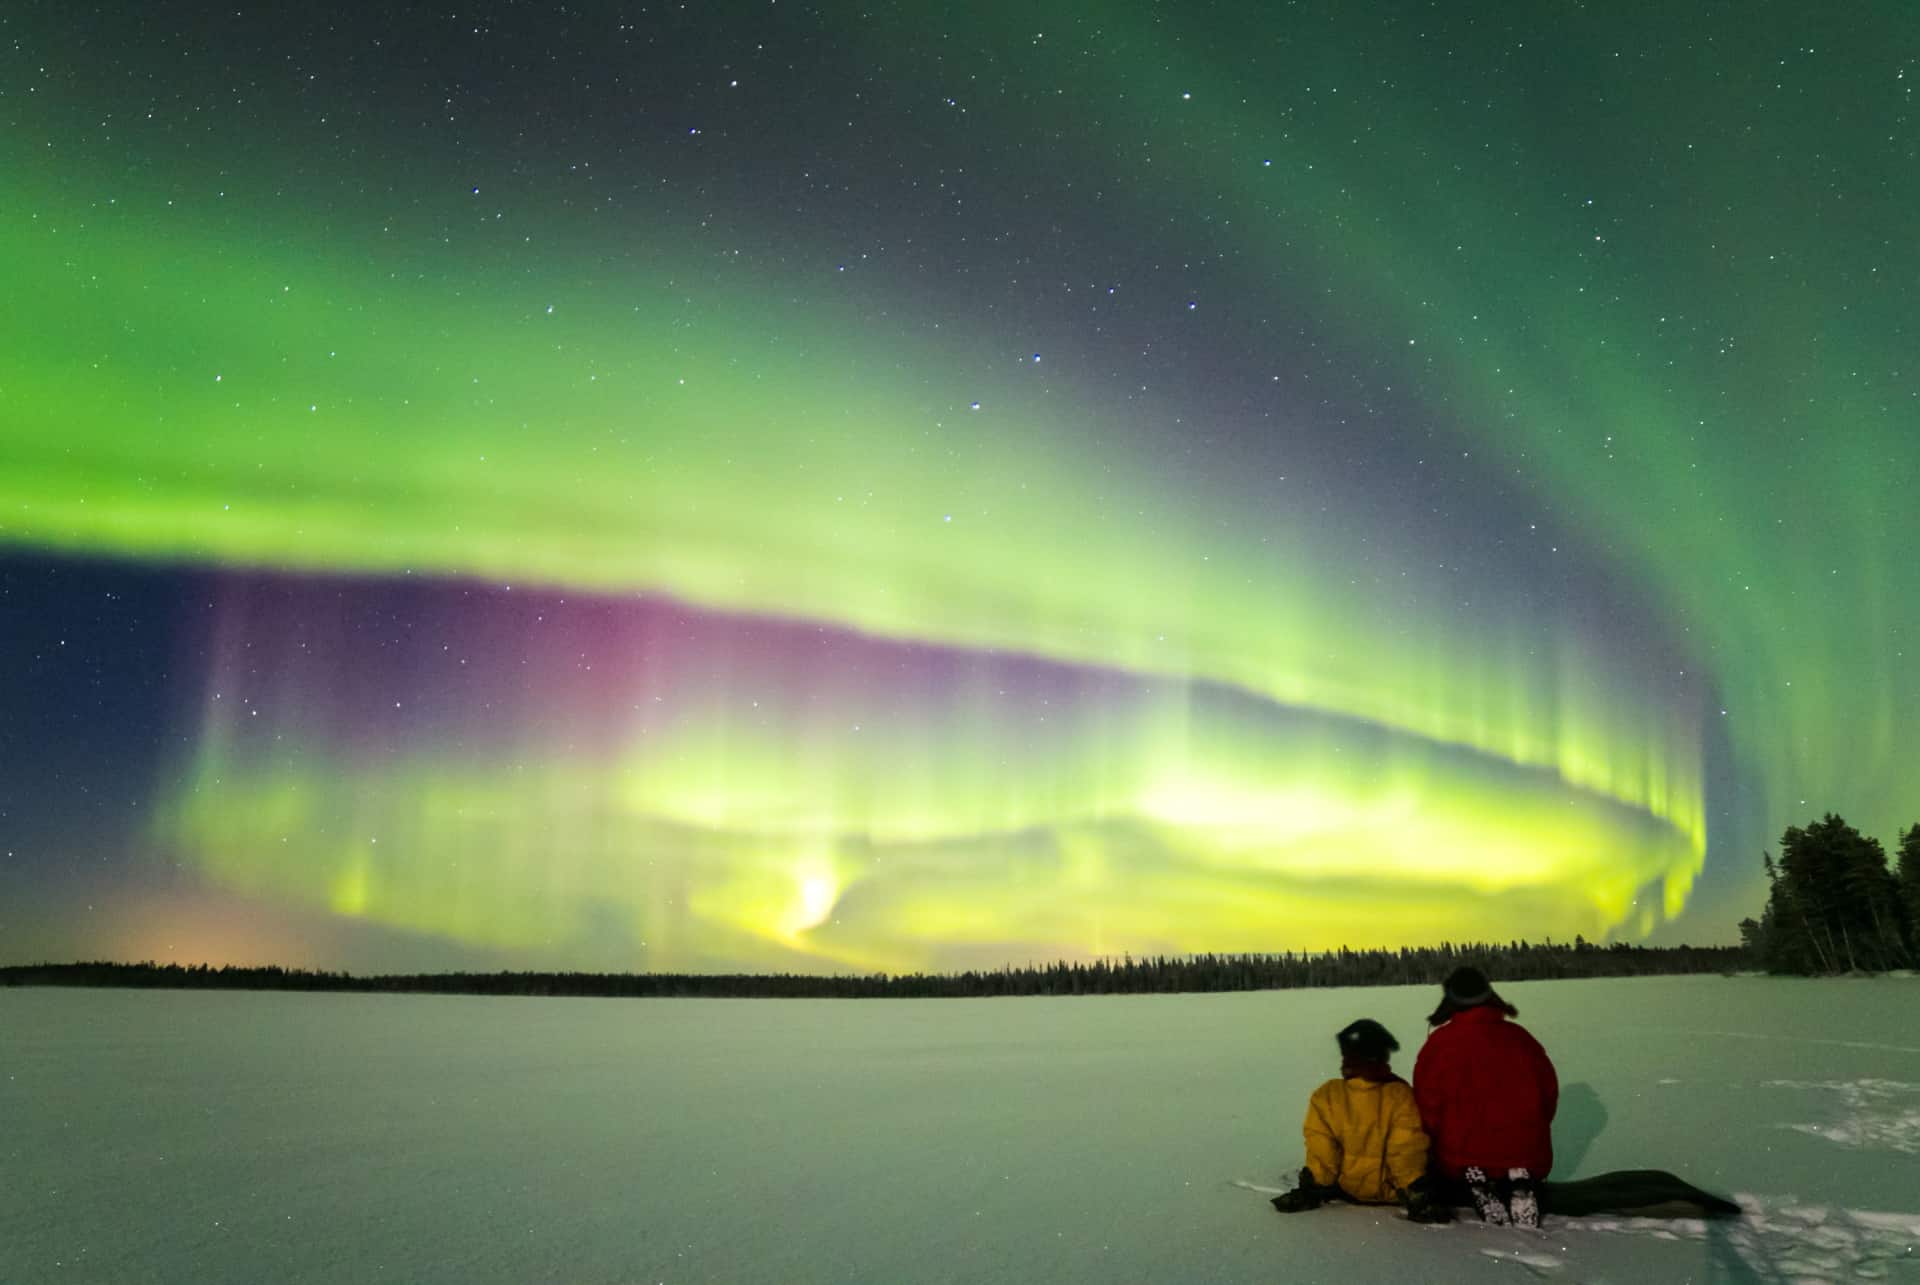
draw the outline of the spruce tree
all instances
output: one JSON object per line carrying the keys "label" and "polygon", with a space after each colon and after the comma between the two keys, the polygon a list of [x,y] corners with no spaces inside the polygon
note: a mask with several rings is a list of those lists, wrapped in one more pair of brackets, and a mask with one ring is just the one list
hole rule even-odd
{"label": "spruce tree", "polygon": [[1813,920],[1801,894],[1803,880],[1789,878],[1769,853],[1763,853],[1763,864],[1770,887],[1768,902],[1762,917],[1759,938],[1762,950],[1762,963],[1770,972],[1806,975],[1836,971],[1822,950],[1813,927]]}
{"label": "spruce tree", "polygon": [[1897,878],[1900,904],[1904,920],[1910,959],[1920,958],[1920,823],[1916,823],[1901,836]]}
{"label": "spruce tree", "polygon": [[1790,827],[1784,832],[1770,908],[1783,941],[1770,965],[1778,971],[1835,973],[1893,968],[1907,962],[1897,887],[1881,843],[1864,835],[1831,812],[1806,828]]}

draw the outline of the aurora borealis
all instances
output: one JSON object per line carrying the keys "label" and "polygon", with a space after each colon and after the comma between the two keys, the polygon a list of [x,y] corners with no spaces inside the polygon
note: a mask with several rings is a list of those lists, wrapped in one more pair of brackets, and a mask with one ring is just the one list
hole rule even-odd
{"label": "aurora borealis", "polygon": [[1913,369],[1920,18],[1891,3],[1812,17],[1784,4],[1680,14],[1655,6],[1481,14],[1386,4],[1107,12],[1108,7],[541,9],[284,14],[163,4],[80,15],[43,3],[0,24],[0,280],[0,585],[9,723],[0,735],[0,955],[262,960],[350,967],[935,969],[1104,953],[1356,946],[1526,935],[1722,940],[1761,900],[1758,852],[1783,825],[1829,808],[1886,837],[1920,813],[1917,683],[1920,388]]}

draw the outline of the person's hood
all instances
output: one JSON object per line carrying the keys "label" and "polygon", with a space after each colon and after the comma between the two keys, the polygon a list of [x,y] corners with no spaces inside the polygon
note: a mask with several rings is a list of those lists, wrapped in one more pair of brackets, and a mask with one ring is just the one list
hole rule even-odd
{"label": "person's hood", "polygon": [[1505,1011],[1496,1005],[1488,1003],[1456,1011],[1449,1019],[1449,1023],[1467,1023],[1471,1024],[1504,1021],[1508,1019]]}

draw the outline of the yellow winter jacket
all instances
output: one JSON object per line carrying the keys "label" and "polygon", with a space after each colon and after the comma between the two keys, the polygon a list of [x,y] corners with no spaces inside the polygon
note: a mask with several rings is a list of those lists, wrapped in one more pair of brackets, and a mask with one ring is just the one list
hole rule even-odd
{"label": "yellow winter jacket", "polygon": [[1317,1184],[1339,1186],[1352,1200],[1371,1203],[1399,1202],[1409,1186],[1426,1172],[1429,1143],[1410,1086],[1399,1080],[1381,1082],[1358,1077],[1329,1080],[1312,1094],[1304,1123],[1307,1166]]}

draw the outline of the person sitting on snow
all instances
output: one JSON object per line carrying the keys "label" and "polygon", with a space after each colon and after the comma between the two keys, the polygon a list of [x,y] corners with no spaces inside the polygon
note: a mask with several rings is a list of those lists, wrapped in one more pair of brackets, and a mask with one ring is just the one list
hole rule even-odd
{"label": "person sitting on snow", "polygon": [[1558,1083],[1554,1066],[1537,1040],[1511,1019],[1518,1011],[1498,995],[1480,970],[1461,966],[1445,980],[1442,1002],[1428,1019],[1432,1029],[1415,1062],[1413,1093],[1433,1146],[1434,1172],[1450,1186],[1465,1188],[1484,1222],[1534,1227],[1539,1221],[1538,1189],[1553,1164],[1550,1128],[1557,1107]]}
{"label": "person sitting on snow", "polygon": [[1366,1204],[1403,1203],[1416,1221],[1447,1221],[1452,1210],[1430,1196],[1426,1179],[1429,1143],[1411,1087],[1390,1069],[1388,1058],[1400,1045],[1376,1020],[1359,1019],[1340,1031],[1336,1038],[1342,1056],[1341,1077],[1325,1082],[1312,1094],[1303,1126],[1307,1163],[1294,1190],[1273,1199],[1274,1208],[1289,1213],[1312,1209],[1331,1199]]}

